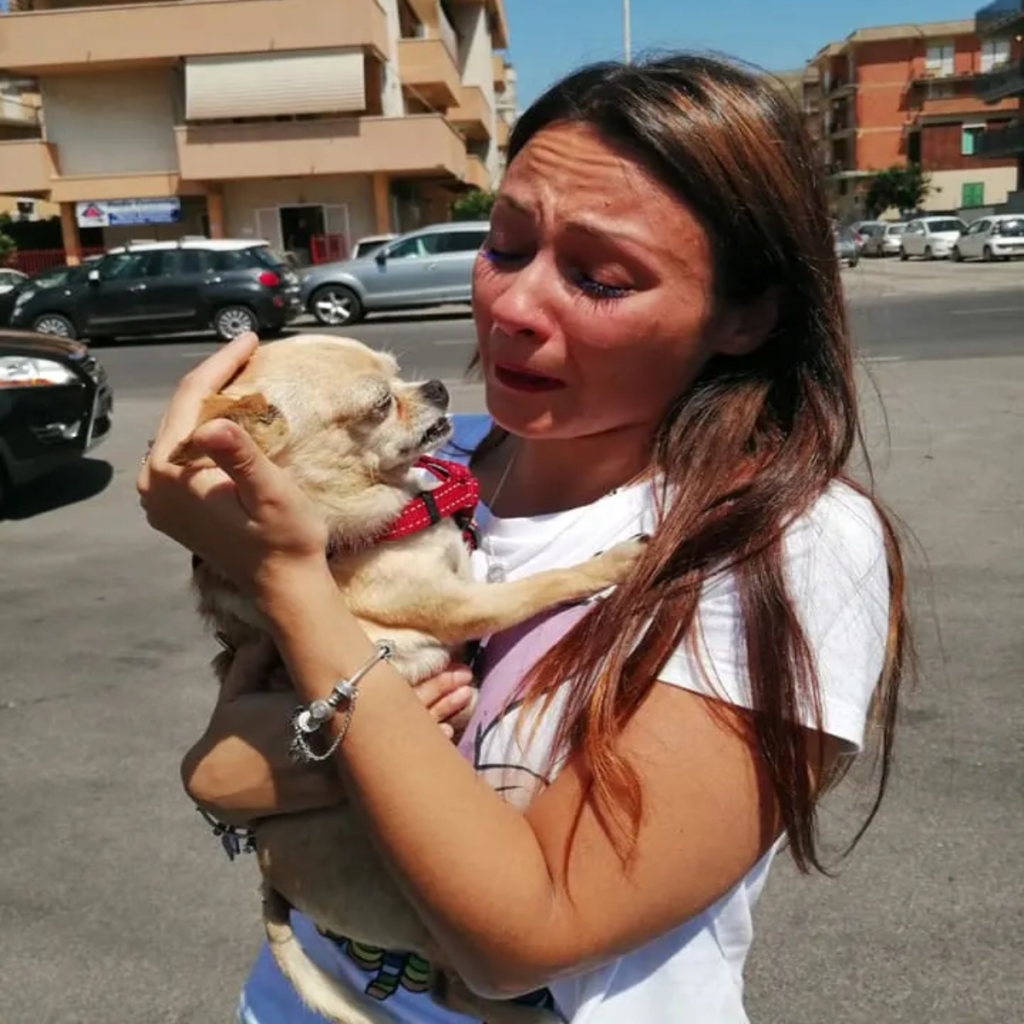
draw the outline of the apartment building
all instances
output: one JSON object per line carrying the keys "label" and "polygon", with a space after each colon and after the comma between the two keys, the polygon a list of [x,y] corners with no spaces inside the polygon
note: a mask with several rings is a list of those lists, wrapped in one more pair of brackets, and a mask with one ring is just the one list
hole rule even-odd
{"label": "apartment building", "polygon": [[1008,159],[1016,163],[1016,183],[1007,200],[1007,209],[1024,212],[1024,114],[1020,108],[1024,98],[1024,0],[996,0],[977,11],[976,30],[983,42],[999,54],[1000,60],[976,80],[975,91],[980,99],[989,104],[997,104],[1009,100],[1017,101],[1018,113],[1014,122],[1001,127],[989,128],[977,135],[976,152],[981,159]]}
{"label": "apartment building", "polygon": [[0,193],[58,203],[66,253],[77,257],[81,227],[101,227],[106,246],[139,237],[166,239],[186,234],[266,238],[278,247],[308,249],[311,236],[335,241],[340,251],[360,235],[402,230],[446,218],[450,201],[466,188],[491,188],[500,172],[503,140],[497,101],[508,85],[508,65],[495,54],[509,45],[503,0],[54,0],[10,0],[8,13],[0,15],[0,73],[10,95],[39,95],[38,113],[15,126],[0,120]]}
{"label": "apartment building", "polygon": [[[979,154],[977,141],[983,133],[1003,130],[1016,119],[1019,103],[1013,96],[988,104],[977,97],[975,82],[1006,61],[1008,53],[1005,39],[979,37],[973,20],[863,28],[822,48],[808,64],[804,106],[812,132],[820,139],[821,152],[837,213],[859,214],[868,182],[874,173],[891,166],[918,162],[931,176],[932,190],[923,205],[926,210],[954,210],[1003,203],[1016,186],[1017,168],[1015,160],[1003,154]],[[807,89],[815,77],[818,85]]]}

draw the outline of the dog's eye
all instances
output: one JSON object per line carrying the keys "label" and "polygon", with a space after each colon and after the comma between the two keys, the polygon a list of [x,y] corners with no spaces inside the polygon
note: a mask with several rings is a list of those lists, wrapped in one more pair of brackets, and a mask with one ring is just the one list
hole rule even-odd
{"label": "dog's eye", "polygon": [[389,413],[393,405],[394,399],[393,394],[389,392],[380,399],[374,406],[374,411],[379,414],[384,414]]}

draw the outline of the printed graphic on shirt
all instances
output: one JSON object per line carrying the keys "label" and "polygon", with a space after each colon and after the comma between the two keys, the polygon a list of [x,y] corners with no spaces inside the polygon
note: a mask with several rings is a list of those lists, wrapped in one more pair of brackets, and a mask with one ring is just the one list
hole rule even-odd
{"label": "printed graphic on shirt", "polygon": [[[550,782],[548,749],[554,732],[553,715],[533,733],[531,724],[517,731],[518,711],[522,704],[522,684],[540,658],[584,616],[591,606],[583,603],[547,613],[493,638],[482,648],[476,665],[481,682],[479,696],[473,715],[459,743],[459,751],[506,801],[523,810]],[[414,993],[427,993],[429,985],[429,963],[417,955],[379,949],[327,934],[356,967],[370,976],[364,993],[381,1002],[404,990]],[[547,989],[516,1000],[524,1005],[554,1010],[553,1000]]]}

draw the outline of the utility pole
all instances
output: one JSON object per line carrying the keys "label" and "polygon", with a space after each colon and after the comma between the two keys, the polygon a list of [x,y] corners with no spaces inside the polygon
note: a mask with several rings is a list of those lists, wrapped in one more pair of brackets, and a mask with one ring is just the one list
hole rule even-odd
{"label": "utility pole", "polygon": [[627,65],[631,63],[631,31],[630,0],[622,0],[623,30],[623,39],[624,61]]}

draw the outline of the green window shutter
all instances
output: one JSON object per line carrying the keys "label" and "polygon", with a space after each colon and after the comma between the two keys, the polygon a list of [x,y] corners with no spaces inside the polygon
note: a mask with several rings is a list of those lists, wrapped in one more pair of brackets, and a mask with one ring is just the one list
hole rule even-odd
{"label": "green window shutter", "polygon": [[961,200],[961,207],[974,207],[984,205],[984,183],[965,183],[962,185]]}
{"label": "green window shutter", "polygon": [[962,128],[961,133],[961,154],[970,156],[975,154],[975,132],[967,128]]}

